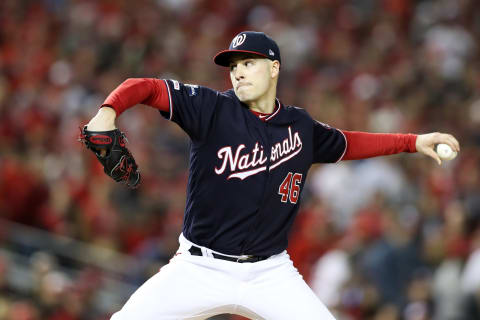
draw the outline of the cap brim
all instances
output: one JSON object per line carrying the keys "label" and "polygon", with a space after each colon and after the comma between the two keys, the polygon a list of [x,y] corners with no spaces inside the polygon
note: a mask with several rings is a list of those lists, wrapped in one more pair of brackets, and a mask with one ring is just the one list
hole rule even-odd
{"label": "cap brim", "polygon": [[246,53],[251,54],[269,59],[271,58],[267,56],[257,52],[245,50],[224,50],[217,53],[214,57],[214,62],[218,65],[225,67],[229,67],[233,55],[241,53]]}

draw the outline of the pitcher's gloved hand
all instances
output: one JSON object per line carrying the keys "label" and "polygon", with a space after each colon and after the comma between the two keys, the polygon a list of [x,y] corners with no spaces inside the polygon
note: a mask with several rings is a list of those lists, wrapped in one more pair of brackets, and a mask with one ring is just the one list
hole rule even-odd
{"label": "pitcher's gloved hand", "polygon": [[104,172],[116,181],[125,183],[130,188],[134,189],[138,187],[140,183],[140,173],[131,152],[125,147],[126,135],[118,129],[107,131],[88,131],[86,125],[80,131],[79,141],[83,142],[88,149],[92,150],[104,168]]}

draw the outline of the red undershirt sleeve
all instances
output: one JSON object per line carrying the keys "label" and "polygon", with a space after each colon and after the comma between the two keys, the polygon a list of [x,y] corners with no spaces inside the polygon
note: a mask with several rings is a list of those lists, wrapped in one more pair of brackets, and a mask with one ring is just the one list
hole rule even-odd
{"label": "red undershirt sleeve", "polygon": [[416,141],[417,135],[413,134],[397,134],[375,133],[371,133],[351,131],[342,131],[347,141],[347,146],[345,154],[341,160],[355,160],[369,158],[378,156],[389,155],[405,152],[412,153],[417,152],[416,147]]}
{"label": "red undershirt sleeve", "polygon": [[115,89],[111,92],[104,102],[101,107],[107,106],[113,108],[118,116],[126,110],[138,104],[144,104],[162,111],[169,112],[170,109],[167,85],[164,80],[149,78],[129,78],[122,83]]}

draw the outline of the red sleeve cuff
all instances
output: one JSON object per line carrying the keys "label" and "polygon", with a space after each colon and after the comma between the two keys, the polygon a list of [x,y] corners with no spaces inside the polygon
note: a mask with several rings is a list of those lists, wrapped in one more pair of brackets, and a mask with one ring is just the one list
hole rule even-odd
{"label": "red sleeve cuff", "polygon": [[408,152],[410,153],[414,153],[417,152],[416,146],[416,142],[418,135],[414,134],[408,134],[405,136],[407,136],[409,148]]}

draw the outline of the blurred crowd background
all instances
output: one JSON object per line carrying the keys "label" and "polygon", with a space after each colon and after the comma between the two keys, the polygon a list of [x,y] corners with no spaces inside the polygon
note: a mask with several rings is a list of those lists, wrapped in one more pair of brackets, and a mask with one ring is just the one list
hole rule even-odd
{"label": "blurred crowd background", "polygon": [[[340,129],[375,132],[427,133],[437,131],[453,133],[462,144],[458,158],[438,166],[431,158],[410,154],[312,167],[303,195],[302,207],[290,237],[289,253],[310,286],[340,320],[428,320],[480,320],[480,2],[475,0],[148,0],[1,0],[0,11],[0,320],[105,320],[124,303],[133,290],[165,264],[175,252],[183,216],[188,164],[188,137],[174,124],[166,122],[155,109],[140,105],[124,113],[116,124],[129,135],[129,146],[141,168],[144,184],[133,192],[106,177],[93,155],[76,142],[80,126],[88,122],[110,91],[128,77],[156,77],[203,85],[222,91],[230,87],[227,71],[213,64],[212,57],[217,51],[226,48],[235,34],[246,29],[269,33],[280,45],[283,62],[279,86],[280,101],[305,108],[315,118]],[[217,319],[241,319],[227,314]]]}

